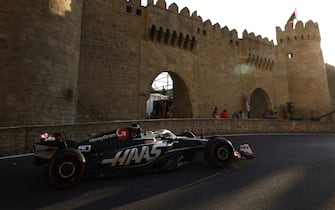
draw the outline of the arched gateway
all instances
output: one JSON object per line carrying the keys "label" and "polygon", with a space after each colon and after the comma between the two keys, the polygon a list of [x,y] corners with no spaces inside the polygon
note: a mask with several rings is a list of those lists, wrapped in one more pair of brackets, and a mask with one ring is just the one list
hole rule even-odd
{"label": "arched gateway", "polygon": [[[146,111],[149,118],[188,118],[192,117],[192,108],[189,96],[187,87],[184,80],[176,73],[170,71],[168,72],[162,72],[158,75],[162,75],[162,73],[167,73],[166,77],[161,80],[167,80],[172,79],[172,85],[167,83],[162,85],[163,87],[156,89],[152,89],[149,97],[147,101]],[[151,82],[155,83],[155,80]]]}
{"label": "arched gateway", "polygon": [[256,88],[252,93],[250,100],[250,117],[253,118],[263,118],[265,113],[272,111],[270,99],[266,92],[261,88]]}

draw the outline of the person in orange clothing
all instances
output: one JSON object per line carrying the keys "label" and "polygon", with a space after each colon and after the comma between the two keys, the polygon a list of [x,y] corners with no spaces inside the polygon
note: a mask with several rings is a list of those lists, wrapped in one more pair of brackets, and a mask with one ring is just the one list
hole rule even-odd
{"label": "person in orange clothing", "polygon": [[229,118],[229,115],[226,109],[225,109],[221,112],[220,117],[223,118]]}

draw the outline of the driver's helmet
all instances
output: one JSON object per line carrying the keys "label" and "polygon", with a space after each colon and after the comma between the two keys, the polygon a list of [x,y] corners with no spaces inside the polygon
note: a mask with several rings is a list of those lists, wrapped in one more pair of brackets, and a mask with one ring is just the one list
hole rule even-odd
{"label": "driver's helmet", "polygon": [[176,135],[169,130],[165,129],[164,129],[157,131],[155,134],[156,138],[158,138],[162,140],[172,140],[177,138]]}
{"label": "driver's helmet", "polygon": [[140,138],[141,136],[141,128],[139,124],[140,123],[132,123],[131,125],[131,129],[134,130],[132,131],[136,133],[136,136],[132,136],[135,138]]}

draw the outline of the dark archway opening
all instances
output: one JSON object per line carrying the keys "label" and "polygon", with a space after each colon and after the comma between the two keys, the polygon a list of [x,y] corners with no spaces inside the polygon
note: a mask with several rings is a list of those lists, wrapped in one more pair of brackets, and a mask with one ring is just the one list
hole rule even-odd
{"label": "dark archway opening", "polygon": [[152,119],[173,118],[192,118],[192,109],[187,88],[185,82],[180,76],[173,72],[162,72],[156,76],[152,83],[151,93],[147,101],[146,105],[146,109],[147,117]]}
{"label": "dark archway opening", "polygon": [[272,112],[271,107],[270,100],[268,96],[264,90],[260,88],[258,88],[254,90],[250,98],[250,117],[253,118],[264,118],[269,114]]}

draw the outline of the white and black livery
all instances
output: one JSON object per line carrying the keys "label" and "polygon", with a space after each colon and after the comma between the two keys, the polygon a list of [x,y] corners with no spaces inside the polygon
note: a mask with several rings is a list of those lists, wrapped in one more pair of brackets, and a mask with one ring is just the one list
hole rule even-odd
{"label": "white and black livery", "polygon": [[186,164],[191,162],[193,157],[196,152],[203,152],[205,159],[213,166],[218,167],[227,168],[234,159],[250,159],[254,158],[254,154],[248,144],[240,145],[238,151],[234,146],[230,140],[219,136],[205,137],[197,138],[193,133],[188,131],[178,136],[168,130],[164,129],[152,132],[142,132],[139,124],[134,124],[128,128],[121,128],[95,136],[83,141],[79,142],[71,140],[65,140],[60,133],[51,134],[47,133],[40,134],[39,142],[34,144],[34,159],[35,165],[44,165],[50,182],[57,187],[62,188],[66,188],[71,187],[79,183],[84,176],[92,177],[130,175],[136,173],[170,170],[176,169]]}

